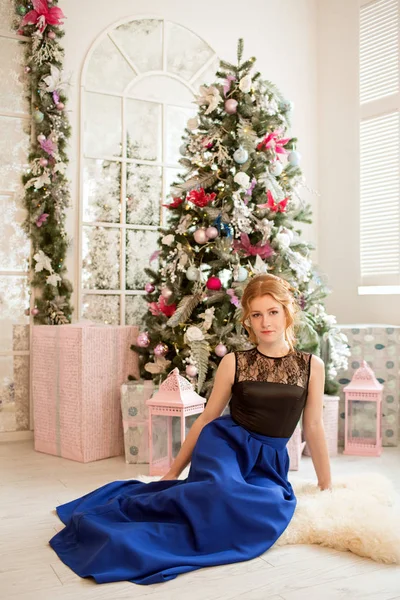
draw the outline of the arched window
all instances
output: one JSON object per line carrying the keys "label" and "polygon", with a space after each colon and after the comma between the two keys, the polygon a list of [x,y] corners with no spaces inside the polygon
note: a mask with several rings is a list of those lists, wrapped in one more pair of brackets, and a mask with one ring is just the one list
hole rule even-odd
{"label": "arched window", "polygon": [[21,176],[27,165],[31,118],[24,85],[24,46],[19,42],[27,42],[28,38],[16,35],[12,26],[15,11],[14,2],[0,2],[0,79],[2,83],[0,91],[0,209],[1,213],[0,226],[0,440],[10,432],[20,432],[28,430],[30,425],[29,402],[29,317],[24,314],[29,305],[29,266],[30,243],[21,226],[26,214],[22,201],[23,191]]}
{"label": "arched window", "polygon": [[[198,111],[193,99],[202,83],[213,80],[218,63],[215,53],[201,38],[183,26],[158,18],[140,18],[113,25],[97,39],[87,56],[82,75],[81,100],[81,182],[79,316],[98,322],[117,324],[138,324],[147,306],[144,300],[146,277],[143,271],[157,247],[158,228],[166,225],[166,212],[162,205],[179,170],[179,148],[186,121]],[[155,260],[150,267],[158,269]]]}

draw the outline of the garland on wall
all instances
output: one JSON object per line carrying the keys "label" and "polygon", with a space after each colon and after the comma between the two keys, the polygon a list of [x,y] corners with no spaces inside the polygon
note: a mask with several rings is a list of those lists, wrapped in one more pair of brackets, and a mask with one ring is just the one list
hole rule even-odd
{"label": "garland on wall", "polygon": [[24,68],[27,96],[31,104],[32,122],[31,146],[28,158],[29,166],[22,178],[24,187],[24,205],[27,211],[27,216],[22,226],[31,240],[32,256],[32,270],[31,285],[35,300],[34,307],[25,311],[33,315],[35,324],[63,324],[71,321],[72,309],[70,302],[72,286],[66,275],[65,260],[69,242],[65,228],[66,209],[70,201],[69,183],[65,174],[68,161],[66,150],[67,141],[70,136],[70,125],[65,111],[67,83],[62,72],[64,52],[58,41],[65,35],[61,27],[65,17],[56,0],[15,0],[15,28],[18,34],[31,39],[25,43],[25,64]]}

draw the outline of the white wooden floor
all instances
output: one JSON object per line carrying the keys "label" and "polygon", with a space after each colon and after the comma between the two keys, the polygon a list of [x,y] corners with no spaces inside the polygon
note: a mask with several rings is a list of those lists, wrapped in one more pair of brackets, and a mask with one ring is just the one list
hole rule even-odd
{"label": "white wooden floor", "polygon": [[[0,598],[6,600],[71,600],[102,599],[195,600],[321,600],[341,599],[362,600],[400,600],[400,567],[383,565],[349,554],[312,546],[297,546],[272,549],[256,560],[225,566],[208,568],[182,575],[172,581],[151,586],[141,586],[125,582],[98,585],[89,579],[80,579],[61,562],[48,544],[49,538],[63,526],[53,511],[55,506],[79,496],[109,481],[134,477],[139,474],[147,474],[147,465],[126,465],[122,457],[90,463],[86,465],[34,452],[32,441],[0,443]],[[333,471],[336,476],[362,472],[377,471],[394,480],[400,493],[400,449],[386,448],[381,458],[366,458],[342,456],[332,460]],[[291,474],[291,478],[310,478],[313,474],[311,459],[303,457],[300,471]]]}

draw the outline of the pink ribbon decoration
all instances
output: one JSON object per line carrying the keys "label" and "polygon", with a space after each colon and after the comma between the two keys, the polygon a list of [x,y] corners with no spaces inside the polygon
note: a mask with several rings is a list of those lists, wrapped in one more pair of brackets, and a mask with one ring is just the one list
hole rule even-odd
{"label": "pink ribbon decoration", "polygon": [[252,245],[248,235],[242,232],[241,236],[240,241],[236,240],[232,243],[235,251],[240,251],[246,256],[254,256],[259,255],[263,259],[269,258],[274,252],[274,251],[268,242],[263,245],[259,241],[256,245]]}
{"label": "pink ribbon decoration", "polygon": [[46,0],[32,0],[32,2],[34,9],[28,12],[23,18],[19,27],[22,28],[26,25],[31,24],[36,24],[38,30],[42,35],[47,25],[61,25],[65,16],[60,8],[56,7],[49,7]]}

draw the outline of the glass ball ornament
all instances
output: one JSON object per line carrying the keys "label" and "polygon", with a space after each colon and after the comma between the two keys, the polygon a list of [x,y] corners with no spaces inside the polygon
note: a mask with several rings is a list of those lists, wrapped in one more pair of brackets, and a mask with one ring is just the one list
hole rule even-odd
{"label": "glass ball ornament", "polygon": [[145,292],[149,294],[154,292],[155,288],[155,286],[150,282],[149,282],[145,284]]}
{"label": "glass ball ornament", "polygon": [[226,355],[228,351],[227,347],[224,344],[220,343],[215,347],[215,353],[218,357],[222,357]]}
{"label": "glass ball ornament", "polygon": [[161,295],[162,295],[164,299],[170,299],[173,293],[169,288],[165,287],[161,289]]}
{"label": "glass ball ornament", "polygon": [[235,152],[233,156],[234,159],[237,164],[243,164],[247,162],[248,158],[248,154],[247,150],[242,147],[239,147]]}
{"label": "glass ball ornament", "polygon": [[198,370],[196,366],[191,364],[190,364],[186,366],[186,374],[190,377],[194,377],[198,374]]}
{"label": "glass ball ornament", "polygon": [[280,176],[283,170],[283,166],[281,162],[279,161],[275,161],[270,167],[270,171],[275,177]]}
{"label": "glass ball ornament", "polygon": [[52,40],[54,40],[56,37],[56,33],[53,31],[49,31],[47,35],[48,38]]}
{"label": "glass ball ornament", "polygon": [[30,73],[31,69],[29,66],[25,66],[24,69],[24,71],[26,74]]}
{"label": "glass ball ornament", "polygon": [[39,313],[39,309],[36,307],[35,307],[31,310],[31,314],[34,316],[37,316]]}
{"label": "glass ball ornament", "polygon": [[195,241],[199,244],[203,244],[207,242],[208,240],[206,235],[206,231],[204,228],[200,228],[195,231],[193,236]]}
{"label": "glass ball ornament", "polygon": [[37,137],[38,142],[42,142],[46,140],[46,136],[43,134],[39,134]]}
{"label": "glass ball ornament", "polygon": [[45,167],[48,165],[48,160],[46,158],[42,157],[43,158],[40,158],[39,162],[40,166]]}
{"label": "glass ball ornament", "polygon": [[218,235],[219,233],[217,228],[213,226],[209,226],[205,231],[206,237],[209,239],[214,239],[219,236]]}
{"label": "glass ball ornament", "polygon": [[154,353],[156,357],[157,356],[161,357],[166,355],[168,351],[168,346],[165,344],[160,342],[159,345],[158,343],[154,349]]}
{"label": "glass ball ornament", "polygon": [[231,114],[235,114],[237,111],[238,102],[234,99],[227,99],[224,106],[226,113]]}
{"label": "glass ball ornament", "polygon": [[187,146],[186,144],[182,144],[179,148],[179,151],[182,156],[186,156],[187,152]]}
{"label": "glass ball ornament", "polygon": [[149,346],[150,342],[150,340],[147,332],[143,332],[139,334],[136,341],[136,345],[139,347],[145,348]]}
{"label": "glass ball ornament", "polygon": [[17,8],[17,11],[20,16],[25,16],[27,13],[27,8],[25,6],[21,5],[20,4]]}
{"label": "glass ball ornament", "polygon": [[196,267],[192,266],[186,270],[186,276],[189,281],[195,281],[199,279],[200,277],[200,271]]}
{"label": "glass ball ornament", "polygon": [[60,102],[56,104],[56,109],[59,111],[63,111],[65,107],[64,103]]}
{"label": "glass ball ornament", "polygon": [[248,278],[248,272],[246,268],[242,266],[240,266],[237,273],[236,280],[236,281],[243,282]]}
{"label": "glass ball ornament", "polygon": [[301,160],[301,155],[300,153],[296,151],[293,151],[289,153],[288,158],[288,162],[293,166],[298,166]]}
{"label": "glass ball ornament", "polygon": [[220,290],[222,286],[222,282],[219,278],[215,276],[211,276],[207,281],[206,286],[209,289],[214,291],[218,291]]}
{"label": "glass ball ornament", "polygon": [[35,110],[33,113],[33,120],[38,124],[42,122],[44,118],[44,114],[39,110]]}

